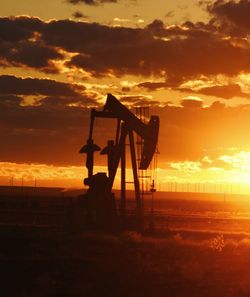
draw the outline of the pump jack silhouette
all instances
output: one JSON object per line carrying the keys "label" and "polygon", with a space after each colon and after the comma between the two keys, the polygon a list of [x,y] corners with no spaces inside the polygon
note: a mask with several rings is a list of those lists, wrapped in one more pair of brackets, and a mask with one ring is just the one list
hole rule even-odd
{"label": "pump jack silhouette", "polygon": [[[99,111],[92,109],[90,119],[89,135],[86,143],[78,152],[86,154],[86,167],[88,171],[88,177],[84,179],[84,184],[89,187],[86,193],[81,198],[83,204],[87,205],[89,219],[89,223],[98,229],[111,229],[115,226],[120,225],[122,229],[126,229],[126,139],[129,138],[129,143],[132,167],[136,206],[135,212],[136,222],[136,229],[143,232],[144,226],[144,216],[138,176],[138,169],[147,169],[156,151],[159,129],[159,116],[152,116],[147,124],[144,123],[122,104],[112,95],[108,94],[103,110]],[[102,149],[94,143],[93,136],[94,122],[96,118],[112,118],[117,119],[117,123],[116,134],[113,140],[108,140],[106,148]],[[108,176],[101,172],[93,174],[94,160],[94,153],[101,150],[100,154],[107,154]],[[119,164],[121,164],[121,186],[120,209],[120,217],[116,210],[114,195],[112,191],[114,181]],[[140,136],[143,142],[143,148],[140,156],[136,156],[134,133]],[[139,164],[137,166],[137,160],[140,160]]]}

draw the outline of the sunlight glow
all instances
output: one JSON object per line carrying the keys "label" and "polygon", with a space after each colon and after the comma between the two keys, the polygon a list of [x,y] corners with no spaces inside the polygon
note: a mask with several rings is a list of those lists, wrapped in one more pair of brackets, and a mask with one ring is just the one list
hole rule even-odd
{"label": "sunlight glow", "polygon": [[[242,151],[229,155],[221,155],[216,160],[208,156],[199,161],[170,162],[156,169],[157,178],[155,182],[157,190],[164,191],[193,191],[206,192],[244,194],[250,194],[250,152],[246,151]],[[27,186],[33,186],[35,182],[39,186],[56,186],[66,188],[84,188],[83,180],[87,175],[87,169],[83,166],[55,166],[43,164],[19,164],[7,162],[0,162],[0,185],[9,185],[11,180],[14,179],[14,185],[20,186],[22,183]],[[114,187],[119,190],[120,186],[120,170],[118,169]],[[95,166],[94,173],[101,172],[107,172],[106,166]],[[131,169],[127,169],[127,176],[128,180],[132,180],[132,174]],[[132,184],[127,188],[132,189]]]}

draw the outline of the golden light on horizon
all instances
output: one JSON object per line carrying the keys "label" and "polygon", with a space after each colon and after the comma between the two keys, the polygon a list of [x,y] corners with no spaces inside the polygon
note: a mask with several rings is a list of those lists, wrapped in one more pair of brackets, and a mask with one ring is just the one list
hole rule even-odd
{"label": "golden light on horizon", "polygon": [[[154,175],[157,191],[186,191],[193,192],[197,191],[204,192],[222,192],[237,194],[250,194],[250,152],[243,151],[232,155],[222,155],[216,160],[224,162],[216,164],[216,161],[210,161],[210,167],[206,167],[202,162],[191,162],[187,161],[181,162],[169,162],[167,166],[158,166],[155,171]],[[87,169],[83,166],[57,166],[42,164],[21,164],[6,162],[0,162],[0,185],[9,185],[11,179],[14,179],[14,185],[19,186],[23,184],[27,186],[34,186],[34,182],[38,186],[60,187],[67,188],[84,188],[83,180],[87,175]],[[115,181],[114,188],[120,189],[120,171],[118,168],[117,176]],[[94,172],[107,172],[106,166],[94,166]],[[131,169],[127,169],[128,180],[132,180],[132,173]],[[226,166],[218,168],[218,164]],[[132,184],[127,188],[133,189]],[[205,158],[206,163],[209,159]]]}

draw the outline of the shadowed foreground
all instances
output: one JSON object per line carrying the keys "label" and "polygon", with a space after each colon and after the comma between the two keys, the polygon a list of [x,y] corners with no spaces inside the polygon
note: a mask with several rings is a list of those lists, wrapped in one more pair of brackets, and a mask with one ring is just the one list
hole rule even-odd
{"label": "shadowed foreground", "polygon": [[0,266],[1,290],[4,296],[19,297],[44,296],[69,296],[73,297],[84,296],[93,297],[98,296],[143,297],[172,296],[250,296],[250,239],[244,235],[233,237],[220,235],[199,239],[183,238],[181,233],[174,233],[164,238],[159,239],[142,237],[136,233],[126,233],[119,236],[84,234],[73,237],[52,236],[47,238],[28,237],[23,234],[18,234],[14,237],[2,236],[0,251]]}

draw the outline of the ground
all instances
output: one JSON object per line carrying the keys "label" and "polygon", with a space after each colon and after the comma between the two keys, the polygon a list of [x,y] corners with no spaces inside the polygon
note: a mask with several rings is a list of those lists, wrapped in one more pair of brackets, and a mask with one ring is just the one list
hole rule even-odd
{"label": "ground", "polygon": [[143,236],[135,232],[128,232],[117,235],[87,233],[75,234],[53,234],[45,237],[22,234],[20,232],[14,235],[2,233],[0,252],[0,272],[2,296],[9,297],[78,297],[82,296],[93,297],[99,296],[120,297],[139,297],[184,296],[201,297],[233,296],[237,297],[250,296],[250,240],[247,235],[234,236],[219,234],[205,234],[194,239],[194,232],[190,237],[174,231],[164,235],[154,237],[150,236]]}

